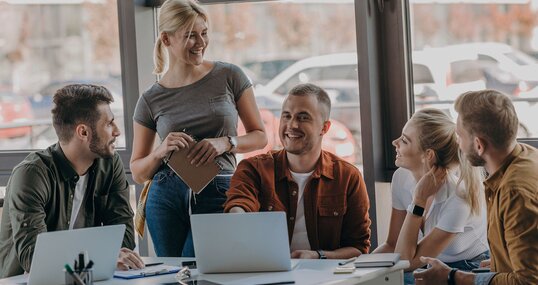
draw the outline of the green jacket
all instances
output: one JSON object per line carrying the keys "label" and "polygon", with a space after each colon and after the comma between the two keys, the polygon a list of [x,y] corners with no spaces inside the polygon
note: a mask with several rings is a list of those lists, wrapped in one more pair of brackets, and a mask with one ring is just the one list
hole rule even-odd
{"label": "green jacket", "polygon": [[[7,185],[3,212],[0,229],[0,279],[30,271],[35,242],[39,233],[69,229],[69,223],[71,215],[76,182],[79,177],[65,156],[58,143],[44,150],[32,153],[19,164],[14,169]],[[133,249],[135,245],[133,226],[133,212],[129,203],[129,187],[120,157],[117,153],[111,159],[96,159],[88,171],[88,183],[80,214],[84,214],[84,227],[92,227],[105,225],[126,224],[126,229],[122,246]]]}

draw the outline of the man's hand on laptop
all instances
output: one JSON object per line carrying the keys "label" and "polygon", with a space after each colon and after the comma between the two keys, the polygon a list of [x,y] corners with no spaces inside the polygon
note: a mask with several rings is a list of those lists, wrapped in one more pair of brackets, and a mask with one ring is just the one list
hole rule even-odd
{"label": "man's hand on laptop", "polygon": [[230,213],[245,213],[245,210],[243,208],[236,206],[234,207],[232,207],[229,212]]}
{"label": "man's hand on laptop", "polygon": [[139,255],[135,252],[127,248],[121,248],[119,254],[119,256],[117,262],[117,270],[141,269],[145,267],[144,263]]}
{"label": "man's hand on laptop", "polygon": [[317,259],[319,258],[319,254],[315,251],[307,250],[296,250],[291,253],[291,258],[298,259]]}

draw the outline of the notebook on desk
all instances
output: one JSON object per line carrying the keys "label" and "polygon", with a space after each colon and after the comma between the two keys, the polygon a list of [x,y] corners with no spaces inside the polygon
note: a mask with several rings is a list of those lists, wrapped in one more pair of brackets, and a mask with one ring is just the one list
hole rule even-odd
{"label": "notebook on desk", "polygon": [[400,253],[376,253],[372,254],[363,254],[356,258],[354,262],[355,268],[381,267],[390,267],[395,265],[399,261],[400,257]]}
{"label": "notebook on desk", "polygon": [[207,186],[220,171],[221,169],[220,165],[215,160],[204,165],[197,167],[189,163],[192,159],[186,158],[190,148],[194,147],[195,142],[191,142],[188,148],[184,148],[173,152],[168,159],[168,166],[192,189],[194,193],[198,193]]}
{"label": "notebook on desk", "polygon": [[42,233],[38,235],[35,247],[28,281],[28,285],[41,284],[65,284],[64,264],[68,264],[72,266],[79,253],[86,251],[90,260],[94,261],[93,272],[93,280],[96,281],[110,279],[113,275],[125,231],[125,224],[117,225],[60,231]]}
{"label": "notebook on desk", "polygon": [[261,212],[259,213],[223,214],[203,214],[191,215],[191,221],[193,240],[198,270],[202,273],[262,272],[275,271],[291,271],[291,264],[286,217],[285,212]]}

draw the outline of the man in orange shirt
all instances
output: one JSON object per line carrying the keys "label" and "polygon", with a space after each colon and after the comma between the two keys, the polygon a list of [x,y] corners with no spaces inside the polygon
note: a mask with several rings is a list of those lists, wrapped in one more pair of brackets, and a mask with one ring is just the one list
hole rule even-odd
{"label": "man in orange shirt", "polygon": [[357,168],[332,154],[321,149],[323,135],[330,129],[330,99],[324,90],[312,84],[300,84],[291,90],[282,107],[279,134],[284,150],[274,151],[244,160],[239,164],[232,179],[224,212],[286,211],[289,237],[292,258],[303,258],[320,259],[329,258],[340,259],[353,257],[368,252],[370,245],[370,220],[368,214],[369,202],[364,180]]}
{"label": "man in orange shirt", "polygon": [[419,273],[415,273],[416,284],[483,285],[538,284],[538,151],[531,146],[516,142],[518,119],[512,102],[506,95],[494,90],[486,90],[464,93],[455,101],[455,107],[459,115],[456,129],[459,139],[460,149],[473,166],[483,166],[488,175],[484,183],[488,218],[488,238],[491,254],[490,266],[491,272],[476,274],[463,272],[450,268],[437,259],[421,257],[422,261],[429,264],[431,268]]}

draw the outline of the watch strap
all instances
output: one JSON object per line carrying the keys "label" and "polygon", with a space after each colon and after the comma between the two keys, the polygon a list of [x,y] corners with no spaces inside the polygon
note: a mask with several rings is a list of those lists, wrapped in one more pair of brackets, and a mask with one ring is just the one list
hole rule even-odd
{"label": "watch strap", "polygon": [[408,212],[416,216],[421,217],[423,216],[425,210],[424,207],[419,206],[413,203],[414,204],[410,204],[408,208]]}
{"label": "watch strap", "polygon": [[227,152],[231,152],[233,150],[237,147],[237,143],[235,137],[229,136],[227,136],[230,146],[230,147],[227,151]]}
{"label": "watch strap", "polygon": [[458,270],[457,268],[452,268],[448,275],[447,284],[450,285],[456,285],[455,275]]}
{"label": "watch strap", "polygon": [[320,259],[327,259],[326,255],[325,255],[323,250],[316,250],[317,254],[318,252],[319,258]]}

